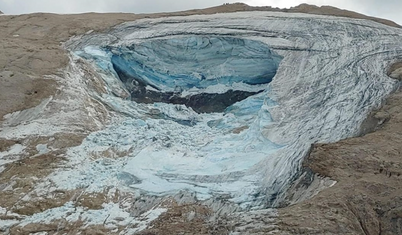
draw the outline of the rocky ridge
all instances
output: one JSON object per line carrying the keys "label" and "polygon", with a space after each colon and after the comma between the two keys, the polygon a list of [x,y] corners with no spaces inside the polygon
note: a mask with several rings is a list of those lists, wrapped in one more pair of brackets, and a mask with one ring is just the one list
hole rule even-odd
{"label": "rocky ridge", "polygon": [[243,3],[236,3],[232,4],[215,7],[209,8],[199,11],[203,13],[222,12],[226,12],[249,11],[269,11],[280,12],[297,13],[301,13],[321,15],[331,15],[335,16],[353,18],[370,20],[388,25],[394,27],[401,27],[401,26],[390,20],[373,17],[346,10],[330,6],[323,6],[319,7],[314,5],[306,4],[301,4],[297,6],[293,7],[287,9],[275,8],[269,6],[265,7],[257,7],[249,6]]}

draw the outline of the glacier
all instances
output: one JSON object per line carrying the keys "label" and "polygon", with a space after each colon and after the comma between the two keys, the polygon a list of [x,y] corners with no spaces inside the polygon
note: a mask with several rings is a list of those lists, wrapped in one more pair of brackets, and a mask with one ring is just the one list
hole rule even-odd
{"label": "glacier", "polygon": [[[178,104],[184,104],[197,112],[221,112],[231,105],[263,90],[264,86],[258,86],[272,81],[278,67],[281,57],[270,50],[267,45],[258,41],[229,37],[189,36],[191,37],[178,37],[167,39],[157,39],[143,42],[143,43],[117,47],[109,46],[101,48],[102,52],[94,52],[95,48],[84,48],[83,52],[78,54],[84,58],[98,61],[98,66],[110,72],[110,63],[120,79],[131,94],[132,101],[149,103],[160,102]],[[105,56],[109,57],[109,66],[104,66],[105,62]]]}
{"label": "glacier", "polygon": [[[370,112],[381,106],[385,98],[399,86],[398,82],[388,77],[384,71],[401,53],[401,30],[366,20],[272,12],[239,12],[222,14],[145,19],[124,23],[102,33],[93,32],[73,38],[64,45],[72,53],[71,66],[77,70],[89,67],[97,72],[105,83],[105,93],[93,92],[92,96],[115,113],[114,118],[102,130],[91,133],[81,145],[70,149],[68,167],[49,176],[58,188],[70,189],[83,188],[90,192],[112,187],[144,195],[166,197],[183,193],[194,193],[197,200],[228,201],[244,209],[280,206],[293,179],[301,172],[301,163],[313,143],[327,143],[361,134],[360,126]],[[84,80],[89,80],[81,73],[70,73]],[[210,110],[200,104],[215,107]],[[105,152],[111,153],[109,157],[104,156]]]}

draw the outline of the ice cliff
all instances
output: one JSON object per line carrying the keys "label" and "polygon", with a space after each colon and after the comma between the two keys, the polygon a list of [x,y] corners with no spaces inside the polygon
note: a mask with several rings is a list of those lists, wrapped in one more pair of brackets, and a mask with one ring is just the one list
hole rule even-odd
{"label": "ice cliff", "polygon": [[[256,208],[276,206],[281,202],[292,181],[300,173],[302,161],[313,143],[333,142],[360,134],[360,126],[371,110],[379,107],[387,96],[398,86],[398,82],[387,77],[384,71],[401,53],[402,30],[370,21],[324,16],[267,12],[243,12],[237,13],[146,19],[121,24],[104,33],[91,33],[73,38],[64,45],[72,54],[72,76],[88,79],[83,73],[73,73],[86,66],[94,70],[106,82],[105,93],[94,92],[93,96],[115,114],[109,125],[89,135],[80,146],[70,149],[68,155],[71,168],[56,172],[49,176],[58,188],[69,189],[84,187],[88,191],[101,191],[107,188],[118,188],[143,195],[166,196],[190,193],[199,200],[228,201],[244,208]],[[91,159],[87,157],[107,150],[121,157]]]}

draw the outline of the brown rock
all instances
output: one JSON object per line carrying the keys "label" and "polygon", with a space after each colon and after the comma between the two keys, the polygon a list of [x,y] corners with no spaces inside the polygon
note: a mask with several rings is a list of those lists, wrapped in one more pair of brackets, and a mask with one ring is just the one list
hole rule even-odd
{"label": "brown rock", "polygon": [[348,139],[332,144],[320,144],[315,146],[304,165],[310,168],[315,172],[328,177],[337,181],[336,185],[319,193],[316,197],[299,204],[280,210],[281,230],[286,231],[297,229],[302,234],[358,234],[402,234],[402,145],[402,107],[401,103],[402,97],[402,91],[391,95],[383,108],[376,113],[381,116],[385,112],[390,119],[374,132],[361,137]]}

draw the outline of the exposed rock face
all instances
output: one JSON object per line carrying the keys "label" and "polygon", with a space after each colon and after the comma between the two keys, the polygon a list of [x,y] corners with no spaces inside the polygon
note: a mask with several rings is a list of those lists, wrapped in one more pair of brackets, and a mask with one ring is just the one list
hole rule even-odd
{"label": "exposed rock face", "polygon": [[401,103],[402,93],[399,91],[388,99],[384,107],[373,113],[373,117],[382,120],[376,131],[362,137],[349,139],[332,144],[319,144],[315,145],[305,164],[320,175],[329,177],[339,182],[334,186],[321,192],[315,197],[302,203],[280,210],[281,223],[282,229],[291,234],[293,230],[300,234],[337,234],[341,233],[360,234],[402,234],[402,226],[401,208],[402,202],[401,192],[402,162],[402,142],[401,133],[402,109]]}
{"label": "exposed rock face", "polygon": [[394,64],[390,67],[390,68],[388,72],[388,75],[393,78],[395,79],[402,80],[402,62],[398,62]]}
{"label": "exposed rock face", "polygon": [[[260,12],[140,20],[123,24],[111,29],[111,25],[144,17],[158,17],[167,15],[94,14],[63,16],[44,14],[0,18],[0,35],[4,48],[3,66],[0,97],[2,101],[1,115],[13,112],[3,117],[0,132],[0,228],[4,233],[19,234],[42,232],[106,233],[111,234],[153,233],[226,234],[306,233],[399,234],[400,230],[401,185],[397,178],[402,167],[400,163],[399,93],[392,96],[382,110],[372,115],[369,123],[374,133],[332,144],[320,144],[316,142],[333,142],[363,133],[360,126],[371,110],[380,107],[387,96],[399,88],[399,83],[387,77],[399,78],[401,53],[401,30],[372,22],[324,16]],[[213,41],[219,38],[222,46],[222,71],[204,61],[207,68],[193,74],[189,68],[194,61],[178,49],[167,57],[158,55],[149,62],[140,58],[144,50],[166,48],[172,41],[180,49],[188,38],[192,44],[206,49],[207,58]],[[172,13],[178,15],[269,9],[253,8],[243,4],[233,4],[194,12]],[[303,5],[295,9],[285,10],[321,13],[344,12],[330,7],[319,8]],[[300,174],[302,158],[309,153],[311,143],[314,147],[304,165],[310,170],[297,180],[297,188],[290,185]],[[204,110],[192,111],[202,103],[222,107],[207,115]],[[257,210],[266,206],[284,205],[307,200],[280,210],[271,209]],[[217,95],[232,97],[232,102],[214,105]],[[70,59],[58,43],[77,35],[66,43]],[[166,103],[131,102],[145,97]],[[235,47],[221,42],[226,37],[239,42]],[[179,63],[181,57],[184,61],[178,73],[169,62]],[[121,61],[117,58],[123,51],[131,54]],[[249,76],[249,68],[259,76]],[[248,44],[250,50],[246,50],[239,44]],[[136,90],[138,85],[146,96]],[[252,56],[254,64],[246,60]],[[195,98],[194,105],[187,103]]]}

